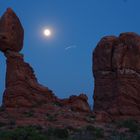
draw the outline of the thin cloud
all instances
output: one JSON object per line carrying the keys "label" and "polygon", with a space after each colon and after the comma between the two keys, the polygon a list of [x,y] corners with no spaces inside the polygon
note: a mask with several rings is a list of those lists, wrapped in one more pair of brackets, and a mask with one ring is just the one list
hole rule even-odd
{"label": "thin cloud", "polygon": [[76,48],[78,46],[74,45],[71,45],[65,48],[66,51],[72,49]]}

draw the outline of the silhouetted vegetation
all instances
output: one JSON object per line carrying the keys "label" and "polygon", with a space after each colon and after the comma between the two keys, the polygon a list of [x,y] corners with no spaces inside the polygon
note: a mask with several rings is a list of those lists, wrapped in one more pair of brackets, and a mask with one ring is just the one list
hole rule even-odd
{"label": "silhouetted vegetation", "polygon": [[120,127],[128,128],[130,132],[136,133],[136,131],[137,133],[140,128],[139,123],[137,121],[130,119],[127,120],[119,121],[116,122],[117,127],[118,127],[122,128]]}
{"label": "silhouetted vegetation", "polygon": [[0,122],[0,127],[6,126],[7,124],[3,122]]}
{"label": "silhouetted vegetation", "polygon": [[68,138],[69,136],[68,130],[64,128],[63,129],[55,128],[49,128],[47,132],[48,136],[52,137],[56,136],[54,137],[65,139],[63,138]]}
{"label": "silhouetted vegetation", "polygon": [[109,140],[140,140],[140,134],[138,133],[137,133],[133,135],[126,133],[120,133],[116,131],[115,130],[109,138]]}
{"label": "silhouetted vegetation", "polygon": [[[40,126],[31,126],[12,128],[4,129],[0,128],[0,140],[140,140],[140,134],[139,129],[137,126],[135,131],[134,129],[134,126],[136,126],[135,121],[131,120],[128,120],[124,121],[120,121],[112,125],[111,126],[108,134],[107,135],[108,130],[106,128],[105,130],[99,127],[94,126],[90,125],[86,127],[77,129],[71,128],[51,128],[45,129]],[[119,132],[120,128],[125,128],[129,128],[125,130],[130,130],[125,132],[124,131],[120,131]],[[2,122],[1,126],[7,125],[3,123]],[[140,125],[138,124],[137,124],[138,126]]]}
{"label": "silhouetted vegetation", "polygon": [[0,108],[0,112],[4,112],[5,110],[5,109],[2,105]]}
{"label": "silhouetted vegetation", "polygon": [[39,130],[33,127],[29,126],[30,127],[20,127],[13,130],[1,130],[0,133],[0,140],[48,140],[47,136],[41,133],[40,132]]}
{"label": "silhouetted vegetation", "polygon": [[95,136],[97,138],[103,138],[104,136],[104,130],[101,128],[96,127],[92,126],[87,126],[86,129],[88,131],[92,134],[94,135],[92,136]]}

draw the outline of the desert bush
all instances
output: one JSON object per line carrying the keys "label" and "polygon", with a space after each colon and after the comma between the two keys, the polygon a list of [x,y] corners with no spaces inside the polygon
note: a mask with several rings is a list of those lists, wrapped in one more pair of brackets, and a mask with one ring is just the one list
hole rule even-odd
{"label": "desert bush", "polygon": [[0,112],[4,112],[5,110],[5,109],[2,105],[0,108]]}
{"label": "desert bush", "polygon": [[130,140],[140,140],[140,133],[139,133],[135,135],[134,135],[132,139]]}
{"label": "desert bush", "polygon": [[115,133],[110,136],[109,140],[140,140],[140,134],[135,134],[133,133],[132,135],[128,133],[119,133],[115,131]]}
{"label": "desert bush", "polygon": [[1,127],[8,125],[4,122],[0,122],[0,127]]}
{"label": "desert bush", "polygon": [[130,132],[137,133],[140,127],[139,126],[138,122],[132,119],[127,119],[129,120],[117,121],[116,125],[117,123],[117,127],[123,127],[128,128]]}
{"label": "desert bush", "polygon": [[51,136],[55,136],[57,138],[65,139],[69,137],[69,134],[67,129],[63,128],[59,129],[61,128],[49,128],[47,132],[47,135],[51,137]]}
{"label": "desert bush", "polygon": [[104,136],[104,130],[101,128],[95,127],[90,125],[86,127],[86,130],[93,134],[96,138],[103,138]]}
{"label": "desert bush", "polygon": [[111,136],[110,140],[127,140],[129,139],[125,136],[121,135],[114,135],[116,136]]}
{"label": "desert bush", "polygon": [[11,118],[8,123],[8,125],[13,126],[17,125],[16,124],[16,121],[13,117],[13,119]]}
{"label": "desert bush", "polygon": [[48,137],[36,129],[37,128],[32,127],[28,126],[30,127],[20,127],[13,130],[6,130],[0,131],[0,140],[48,140]]}
{"label": "desert bush", "polygon": [[55,129],[54,132],[55,136],[59,138],[67,138],[69,136],[68,131],[67,129]]}
{"label": "desert bush", "polygon": [[13,133],[11,131],[7,130],[0,130],[0,139],[3,140],[15,140],[11,137],[13,137]]}

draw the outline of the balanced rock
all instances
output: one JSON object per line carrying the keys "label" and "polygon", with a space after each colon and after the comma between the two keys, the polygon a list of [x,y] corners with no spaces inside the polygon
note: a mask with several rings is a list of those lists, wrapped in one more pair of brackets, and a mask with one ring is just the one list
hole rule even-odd
{"label": "balanced rock", "polygon": [[140,36],[134,33],[123,33],[118,37],[112,36],[108,36],[101,39],[101,40],[98,44],[93,53],[93,74],[95,79],[94,96],[94,111],[96,112],[103,111],[107,113],[111,116],[115,118],[115,117],[124,116],[134,117],[135,116],[140,116],[140,84],[139,86],[140,80]]}
{"label": "balanced rock", "polygon": [[[10,8],[5,13],[0,20],[0,49],[4,54],[6,58],[6,71],[5,90],[3,96],[2,107],[0,107],[1,111],[0,112],[0,122],[9,125],[12,118],[16,127],[21,126],[27,126],[31,125],[40,126],[45,129],[57,127],[62,128],[66,128],[70,127],[75,128],[85,127],[85,126],[89,125],[89,119],[92,114],[88,103],[88,99],[86,95],[82,94],[78,96],[72,96],[67,99],[60,99],[56,97],[50,89],[39,84],[35,75],[33,69],[29,64],[24,61],[24,56],[19,52],[23,46],[23,29],[21,25],[19,20],[15,14]],[[9,128],[9,126],[6,127]]]}
{"label": "balanced rock", "polygon": [[24,31],[19,19],[13,11],[12,9],[8,8],[7,10],[1,18],[0,21],[0,51],[2,51],[5,55],[7,59],[6,70],[6,84],[5,86],[6,88],[4,92],[3,101],[3,106],[8,107],[30,107],[48,103],[48,102],[55,101],[56,99],[51,90],[39,84],[32,68],[29,64],[24,62],[23,54],[17,53],[22,49],[23,45]]}
{"label": "balanced rock", "polygon": [[26,107],[30,108],[31,107],[39,107],[45,105],[49,103],[53,103],[65,105],[69,108],[76,110],[85,111],[89,111],[90,109],[88,104],[86,95],[81,94],[80,96],[74,96],[69,98],[71,99],[66,99],[66,102],[63,100],[57,98],[52,92],[52,91],[45,87],[39,84],[32,68],[28,63],[24,62],[24,56],[18,52],[22,49],[23,45],[24,32],[21,24],[19,19],[13,11],[12,9],[8,8],[7,10],[1,18],[0,21],[0,51],[2,51],[5,55],[7,60],[6,61],[6,79],[5,86],[6,88],[4,92],[3,99],[3,106],[7,108],[17,108]]}
{"label": "balanced rock", "polygon": [[4,52],[8,50],[9,50],[13,51],[18,52],[22,49],[23,45],[23,43],[24,31],[19,19],[13,11],[12,9],[8,8],[6,12],[4,14],[0,19],[0,50]]}

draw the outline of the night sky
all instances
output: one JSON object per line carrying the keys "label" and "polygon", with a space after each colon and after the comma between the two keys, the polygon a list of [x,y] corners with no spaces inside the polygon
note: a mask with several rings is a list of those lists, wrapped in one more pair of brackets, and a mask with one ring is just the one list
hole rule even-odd
{"label": "night sky", "polygon": [[[20,19],[25,30],[24,47],[21,53],[23,53],[26,61],[33,67],[39,82],[53,90],[56,95],[61,98],[64,98],[74,94],[86,93],[89,98],[90,105],[93,101],[92,99],[94,84],[92,73],[92,52],[98,42],[103,36],[110,35],[118,35],[122,32],[133,32],[140,33],[140,0],[0,0],[0,15],[2,15],[6,8],[11,7],[16,13]],[[1,100],[4,89],[5,77],[5,58],[1,52],[0,57],[0,98]],[[43,30],[46,28],[50,28],[53,34],[48,38],[43,35]]]}

